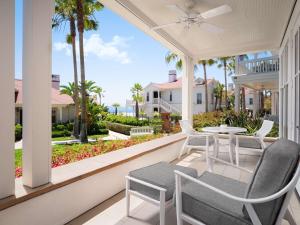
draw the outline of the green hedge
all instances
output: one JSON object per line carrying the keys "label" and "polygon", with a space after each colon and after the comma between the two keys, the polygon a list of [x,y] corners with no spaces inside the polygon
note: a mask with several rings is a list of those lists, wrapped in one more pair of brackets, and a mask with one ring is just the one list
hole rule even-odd
{"label": "green hedge", "polygon": [[18,141],[22,139],[22,126],[20,124],[16,124],[15,127],[15,141]]}
{"label": "green hedge", "polygon": [[71,136],[71,132],[67,130],[53,130],[52,133],[52,138],[61,137],[69,137]]}
{"label": "green hedge", "polygon": [[98,122],[89,126],[88,131],[88,135],[93,135],[104,134],[108,134],[109,132],[109,130],[108,130],[105,122],[101,121]]}
{"label": "green hedge", "polygon": [[131,128],[137,127],[135,126],[126,125],[118,123],[107,122],[106,125],[107,123],[107,128],[110,130],[120,133],[127,135],[130,135],[130,132]]}
{"label": "green hedge", "polygon": [[147,120],[139,120],[134,117],[130,117],[119,115],[108,114],[105,119],[105,120],[109,122],[122,124],[126,125],[135,126],[147,126],[149,125],[149,121]]}

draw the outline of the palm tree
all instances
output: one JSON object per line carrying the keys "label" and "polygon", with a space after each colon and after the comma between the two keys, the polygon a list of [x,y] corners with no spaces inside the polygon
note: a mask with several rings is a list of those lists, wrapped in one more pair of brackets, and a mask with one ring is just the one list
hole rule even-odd
{"label": "palm tree", "polygon": [[223,68],[224,72],[225,86],[225,105],[227,109],[228,107],[228,96],[227,87],[228,89],[227,84],[227,71],[230,71],[232,66],[234,65],[234,61],[235,57],[230,57],[232,56],[228,57],[228,56],[226,57],[222,57],[218,58],[218,68]]}
{"label": "palm tree", "polygon": [[69,23],[70,30],[70,34],[68,35],[67,36],[67,43],[71,44],[72,48],[73,67],[74,79],[74,84],[73,82],[74,89],[72,97],[74,102],[75,108],[74,117],[73,136],[76,138],[80,137],[79,136],[79,104],[78,81],[77,63],[76,54],[76,27],[75,22],[76,18],[76,8],[75,1],[73,0],[55,0],[55,15],[53,18],[52,28],[57,28],[62,25],[66,23]]}
{"label": "palm tree", "polygon": [[118,113],[118,109],[120,106],[120,104],[119,103],[115,103],[112,105],[115,109],[115,115],[119,114]]}
{"label": "palm tree", "polygon": [[219,103],[219,107],[217,108],[221,109],[222,101],[222,97],[223,93],[224,85],[220,83],[218,83],[218,84],[214,89],[213,91],[216,99],[215,100],[215,109],[216,111],[217,107]]}
{"label": "palm tree", "polygon": [[81,97],[82,95],[81,108],[82,112],[81,117],[80,141],[84,143],[88,142],[87,133],[87,95],[85,81],[85,68],[83,44],[83,34],[85,29],[88,30],[97,29],[98,25],[97,21],[95,19],[94,15],[95,11],[100,11],[104,6],[96,0],[76,0],[77,27],[79,35],[79,46],[80,60],[81,82]]}
{"label": "palm tree", "polygon": [[98,86],[97,86],[94,91],[94,94],[95,92],[98,96],[99,98],[99,102],[100,106],[102,103],[102,99],[104,96],[104,94],[102,93],[106,92],[102,89],[104,88],[102,88]]}
{"label": "palm tree", "polygon": [[176,54],[169,51],[165,57],[165,62],[168,64],[172,63],[170,62],[175,62],[175,66],[177,70],[182,70],[182,63],[183,65],[181,58]]}
{"label": "palm tree", "polygon": [[207,65],[210,66],[214,64],[215,64],[215,60],[211,59],[207,60],[199,60],[199,62],[197,62],[203,66],[204,76],[205,92],[205,112],[208,112],[208,93],[207,78],[207,74],[206,67]]}
{"label": "palm tree", "polygon": [[142,102],[143,98],[142,97],[142,93],[143,89],[141,84],[137,83],[135,83],[133,87],[131,89],[133,101],[135,101],[135,113],[137,120],[139,117],[139,103]]}

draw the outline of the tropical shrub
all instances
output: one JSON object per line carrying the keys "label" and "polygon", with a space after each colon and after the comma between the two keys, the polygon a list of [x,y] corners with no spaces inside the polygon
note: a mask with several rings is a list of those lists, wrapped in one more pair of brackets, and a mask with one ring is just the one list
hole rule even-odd
{"label": "tropical shrub", "polygon": [[162,122],[161,118],[157,117],[155,117],[149,120],[149,126],[151,126],[152,127],[155,134],[160,133],[162,133],[162,126],[163,120]]}
{"label": "tropical shrub", "polygon": [[20,124],[16,124],[15,127],[15,141],[18,141],[22,139],[22,126]]}
{"label": "tropical shrub", "polygon": [[177,123],[179,122],[180,119],[181,121],[182,117],[180,114],[177,114],[173,113],[169,116],[171,117],[171,121],[173,121]]}
{"label": "tropical shrub", "polygon": [[133,126],[119,123],[107,122],[106,121],[107,128],[110,130],[120,133],[127,135],[130,135],[130,131],[132,127],[133,128],[137,126]]}

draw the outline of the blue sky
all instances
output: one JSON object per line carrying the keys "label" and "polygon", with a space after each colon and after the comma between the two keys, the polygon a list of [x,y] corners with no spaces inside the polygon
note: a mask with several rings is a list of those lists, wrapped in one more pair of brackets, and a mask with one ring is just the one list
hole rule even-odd
{"label": "blue sky", "polygon": [[[104,104],[110,105],[117,102],[124,106],[126,99],[130,99],[130,88],[136,82],[140,83],[144,86],[151,82],[163,82],[167,81],[168,70],[174,69],[174,65],[168,65],[163,61],[168,49],[139,30],[119,16],[107,9],[105,9],[95,15],[100,24],[97,31],[85,33],[86,67],[86,79],[94,81],[105,90]],[[65,45],[65,38],[68,31],[68,26],[66,26],[52,32],[53,43],[52,64],[52,73],[61,75],[61,83],[64,84],[73,80],[72,58],[70,54],[70,46]],[[22,0],[16,0],[16,78],[21,78],[22,72]],[[223,83],[223,71],[214,66],[208,69],[209,78],[215,77]],[[202,76],[202,68],[196,72],[196,76]]]}

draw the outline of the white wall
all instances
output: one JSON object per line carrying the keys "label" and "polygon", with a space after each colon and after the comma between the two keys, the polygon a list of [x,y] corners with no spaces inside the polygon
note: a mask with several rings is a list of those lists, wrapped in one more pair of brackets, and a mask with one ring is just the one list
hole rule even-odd
{"label": "white wall", "polygon": [[[193,90],[193,113],[196,114],[200,113],[205,112],[205,89],[204,85],[197,85]],[[181,110],[182,96],[181,88],[177,88],[179,89],[161,90],[161,98],[178,109]],[[145,112],[148,116],[152,116],[153,114],[153,107],[152,103],[153,99],[153,91],[157,91],[158,90],[155,86],[154,84],[149,84],[144,90],[144,95],[145,107],[144,105]],[[213,81],[208,84],[208,93],[209,111],[213,111],[214,109],[214,100],[212,96],[214,87],[216,86],[217,81]],[[202,95],[202,104],[196,104],[197,102],[197,93],[201,93]],[[149,92],[149,102],[146,101],[147,92]],[[170,100],[170,91],[172,91],[172,103]]]}
{"label": "white wall", "polygon": [[[76,182],[29,200],[17,205],[4,210],[0,211],[0,224],[7,225],[59,225],[67,222],[123,190],[125,186],[125,181],[124,177],[132,170],[156,163],[160,161],[172,161],[177,158],[178,152],[184,142],[182,140],[157,150],[133,160]],[[76,164],[80,167],[80,161]],[[94,163],[97,163],[96,158]]]}
{"label": "white wall", "polygon": [[[300,94],[299,90],[300,82],[300,67],[299,63],[300,47],[300,43],[299,39],[300,33],[300,2],[297,1],[296,5],[281,46],[279,52],[280,62],[279,85],[279,100],[280,136],[285,137],[300,143],[300,129],[299,125],[300,117],[300,106],[299,108],[300,100]],[[298,193],[300,193],[300,181],[297,186]],[[297,32],[298,34],[298,41],[295,41]],[[297,54],[295,57],[295,52]],[[296,88],[298,85],[298,90]]]}

